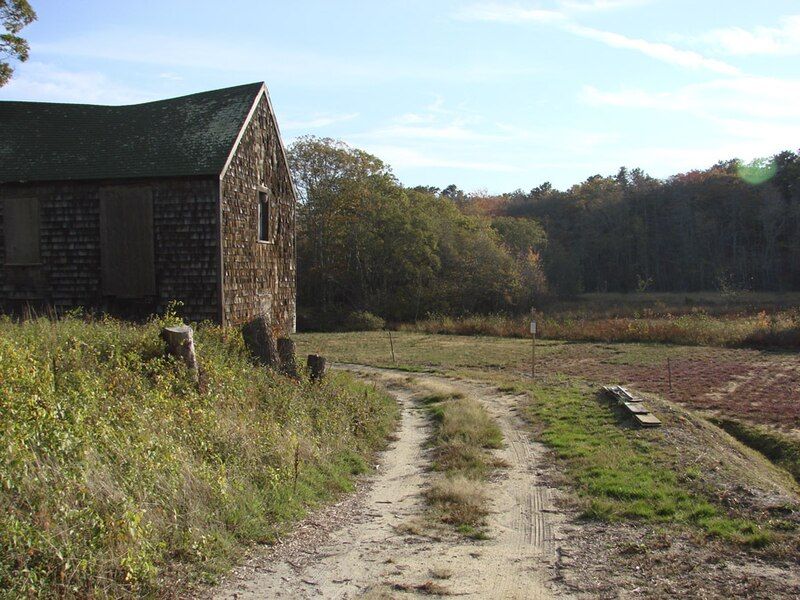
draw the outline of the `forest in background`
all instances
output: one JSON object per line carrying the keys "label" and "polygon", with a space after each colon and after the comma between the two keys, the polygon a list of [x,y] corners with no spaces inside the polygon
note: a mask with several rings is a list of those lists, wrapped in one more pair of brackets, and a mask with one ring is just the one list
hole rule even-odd
{"label": "forest in background", "polygon": [[724,293],[800,290],[800,154],[789,151],[746,164],[736,160],[723,161],[706,170],[676,175],[661,181],[639,170],[622,168],[613,176],[595,175],[563,192],[545,183],[528,192],[520,190],[500,195],[462,192],[457,186],[404,188],[381,159],[332,139],[303,137],[289,147],[290,164],[299,195],[297,240],[299,326],[305,327],[369,326],[382,320],[415,321],[432,315],[519,314],[561,298],[588,292],[690,292],[715,289]]}

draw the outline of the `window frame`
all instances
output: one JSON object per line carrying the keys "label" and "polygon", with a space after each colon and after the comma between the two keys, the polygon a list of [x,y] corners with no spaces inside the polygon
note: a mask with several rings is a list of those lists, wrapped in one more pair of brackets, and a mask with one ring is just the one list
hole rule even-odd
{"label": "window frame", "polygon": [[[272,224],[273,218],[273,209],[271,195],[269,189],[260,185],[257,189],[257,242],[260,244],[275,244]],[[264,209],[266,209],[266,224],[264,221]],[[264,228],[266,228],[266,237],[263,236],[264,232]]]}

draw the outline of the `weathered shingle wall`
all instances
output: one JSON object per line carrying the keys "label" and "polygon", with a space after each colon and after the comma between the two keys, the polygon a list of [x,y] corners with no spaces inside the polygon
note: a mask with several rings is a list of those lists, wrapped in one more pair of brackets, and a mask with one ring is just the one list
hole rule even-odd
{"label": "weathered shingle wall", "polygon": [[153,191],[153,216],[157,296],[140,303],[141,310],[162,310],[171,299],[184,303],[182,313],[191,320],[219,319],[218,286],[218,179],[211,177],[194,179],[165,179],[147,180],[14,184],[0,185],[0,200],[7,197],[37,197],[40,204],[41,266],[37,267],[12,267],[5,264],[3,237],[2,201],[0,204],[0,302],[11,305],[29,302],[35,305],[53,305],[60,308],[76,307],[113,308],[116,302],[102,295],[99,202],[99,189],[109,185],[149,185]]}
{"label": "weathered shingle wall", "polygon": [[[246,323],[263,312],[269,316],[274,326],[284,333],[292,332],[295,315],[295,201],[288,172],[282,156],[278,131],[266,99],[262,97],[223,179],[221,188],[223,221],[223,295],[225,322],[230,325]],[[258,191],[260,186],[267,188],[271,200],[273,241],[269,243],[258,243]]]}

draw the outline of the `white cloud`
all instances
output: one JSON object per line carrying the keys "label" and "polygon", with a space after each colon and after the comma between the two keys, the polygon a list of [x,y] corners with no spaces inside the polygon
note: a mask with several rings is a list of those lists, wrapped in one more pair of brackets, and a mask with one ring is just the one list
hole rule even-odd
{"label": "white cloud", "polygon": [[642,6],[649,3],[652,0],[561,0],[560,5],[564,10],[579,12],[588,12],[614,10]]}
{"label": "white cloud", "polygon": [[399,124],[408,124],[413,125],[423,123],[430,123],[435,120],[435,116],[428,114],[429,115],[414,113],[406,113],[395,118],[395,122]]}
{"label": "white cloud", "polygon": [[519,169],[514,166],[498,162],[455,159],[450,156],[444,157],[422,152],[416,149],[402,146],[374,144],[365,146],[368,151],[380,157],[394,168],[412,168],[429,167],[501,172],[513,172]]}
{"label": "white cloud", "polygon": [[709,45],[718,51],[731,55],[789,55],[800,54],[800,14],[782,17],[778,27],[766,27],[760,26],[750,30],[738,27],[722,28],[713,30],[699,37],[698,41]]}
{"label": "white cloud", "polygon": [[535,9],[524,8],[517,5],[492,3],[488,4],[474,4],[463,8],[456,12],[455,17],[459,20],[510,23],[533,22],[543,23],[563,21],[567,18],[563,12],[555,10]]}
{"label": "white cloud", "polygon": [[399,139],[436,140],[459,141],[498,141],[502,139],[498,136],[480,133],[469,129],[459,124],[453,124],[439,126],[404,126],[400,125],[384,127],[369,133],[369,137],[384,139]]}
{"label": "white cloud", "polygon": [[538,23],[556,23],[563,22],[569,19],[571,13],[582,13],[608,11],[645,5],[652,0],[558,0],[554,9],[531,8],[516,4],[501,3],[497,2],[489,3],[473,4],[462,8],[455,13],[455,17],[462,20],[513,23],[533,22]]}
{"label": "white cloud", "polygon": [[98,32],[33,45],[33,53],[38,56],[53,56],[60,60],[66,57],[75,57],[116,62],[126,62],[157,67],[161,73],[170,73],[175,70],[222,73],[234,80],[270,80],[283,79],[312,86],[339,85],[353,82],[374,84],[379,81],[424,80],[451,82],[481,83],[509,79],[532,74],[538,71],[537,67],[497,65],[488,60],[455,67],[449,64],[416,64],[404,62],[392,64],[378,58],[364,57],[355,62],[350,58],[283,47],[270,47],[258,40],[240,40],[230,43],[199,38],[158,35],[118,29]]}
{"label": "white cloud", "polygon": [[693,69],[704,69],[723,74],[732,75],[739,74],[740,70],[736,67],[722,61],[706,57],[696,52],[688,50],[682,50],[668,44],[647,41],[642,39],[632,38],[617,33],[605,31],[570,23],[564,27],[569,32],[579,36],[600,42],[611,47],[633,50],[666,63]]}
{"label": "white cloud", "polygon": [[330,115],[319,115],[303,120],[293,120],[289,119],[282,121],[281,126],[282,130],[314,129],[323,128],[332,125],[353,120],[360,115],[357,113],[348,113],[350,114]]}
{"label": "white cloud", "polygon": [[601,10],[631,6],[643,3],[625,0],[566,1],[561,2],[562,10],[531,9],[509,4],[475,4],[462,9],[454,15],[459,19],[486,22],[494,22],[518,24],[527,23],[536,23],[551,24],[571,34],[596,41],[611,47],[635,51],[669,64],[692,69],[703,69],[727,75],[735,75],[741,73],[738,68],[723,61],[706,57],[695,51],[679,49],[667,43],[655,42],[630,37],[617,33],[588,27],[577,23],[571,19],[569,12]]}
{"label": "white cloud", "polygon": [[627,109],[644,109],[679,112],[696,119],[706,128],[717,143],[689,148],[652,147],[640,148],[628,153],[630,163],[644,166],[657,165],[662,169],[682,170],[713,164],[719,159],[736,157],[749,159],[771,155],[780,150],[797,148],[800,144],[800,105],[795,101],[800,95],[800,80],[784,80],[762,77],[727,78],[682,87],[676,90],[664,92],[652,92],[640,89],[604,91],[587,85],[583,91],[583,99],[591,104],[612,106]]}
{"label": "white cloud", "polygon": [[141,89],[136,89],[116,83],[103,74],[91,71],[72,71],[59,68],[52,65],[39,62],[27,62],[20,66],[11,80],[2,90],[3,99],[31,100],[38,101],[114,104],[128,104],[152,100],[152,95],[144,93]]}
{"label": "white cloud", "polygon": [[800,80],[788,80],[765,77],[742,76],[731,78],[719,79],[685,86],[667,92],[654,92],[641,89],[626,89],[615,91],[603,91],[591,86],[585,86],[581,98],[592,104],[602,104],[628,108],[646,108],[673,111],[683,111],[706,117],[724,115],[732,115],[765,119],[800,119],[800,103],[796,102],[800,94]]}

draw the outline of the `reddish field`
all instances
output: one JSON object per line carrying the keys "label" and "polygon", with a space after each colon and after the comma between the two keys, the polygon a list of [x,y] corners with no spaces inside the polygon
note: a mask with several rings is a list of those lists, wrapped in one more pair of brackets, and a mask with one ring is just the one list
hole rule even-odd
{"label": "reddish field", "polygon": [[[596,382],[628,384],[644,392],[652,392],[693,407],[714,412],[733,418],[740,418],[790,429],[800,429],[800,356],[796,353],[771,353],[752,350],[707,348],[665,347],[661,352],[642,346],[569,344],[545,356],[541,366],[541,373],[562,373]],[[670,391],[667,365],[669,357],[672,374],[672,388]]]}

